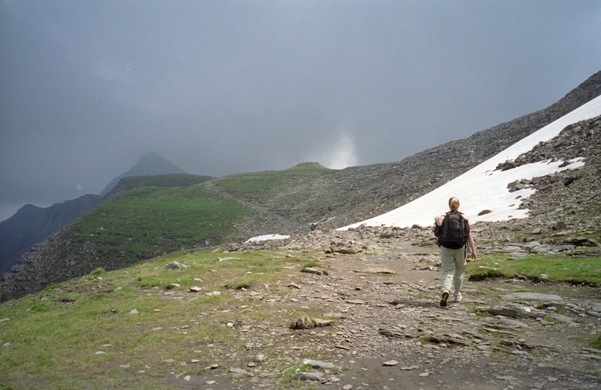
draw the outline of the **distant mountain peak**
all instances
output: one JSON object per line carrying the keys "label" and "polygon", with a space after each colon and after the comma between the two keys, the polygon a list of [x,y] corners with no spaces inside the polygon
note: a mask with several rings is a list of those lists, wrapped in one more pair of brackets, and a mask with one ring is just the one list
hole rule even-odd
{"label": "distant mountain peak", "polygon": [[158,153],[152,151],[148,151],[143,154],[132,168],[123,174],[123,177],[132,176],[143,176],[165,174],[174,174],[187,173],[182,169],[169,161],[163,157]]}
{"label": "distant mountain peak", "polygon": [[122,178],[133,176],[146,176],[166,174],[183,174],[187,173],[182,169],[169,161],[156,152],[148,151],[143,154],[138,160],[136,164],[127,171],[112,180],[102,192],[101,195],[104,196],[114,188]]}

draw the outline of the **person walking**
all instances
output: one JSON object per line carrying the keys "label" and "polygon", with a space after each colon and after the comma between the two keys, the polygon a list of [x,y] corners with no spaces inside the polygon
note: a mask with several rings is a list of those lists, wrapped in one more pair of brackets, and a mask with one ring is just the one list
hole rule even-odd
{"label": "person walking", "polygon": [[473,238],[471,232],[469,221],[462,213],[458,211],[460,204],[458,197],[451,197],[448,202],[450,211],[443,215],[439,215],[435,217],[434,231],[437,237],[441,255],[441,295],[440,306],[446,307],[451,291],[453,292],[455,301],[458,302],[462,300],[461,290],[464,278],[467,255],[467,245],[469,245],[471,254],[471,259],[475,261],[477,256]]}

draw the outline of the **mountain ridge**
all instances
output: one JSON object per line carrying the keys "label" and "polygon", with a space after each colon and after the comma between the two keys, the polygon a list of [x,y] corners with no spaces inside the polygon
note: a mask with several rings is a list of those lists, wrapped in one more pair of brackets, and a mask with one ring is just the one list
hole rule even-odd
{"label": "mountain ridge", "polygon": [[0,223],[0,267],[0,275],[7,271],[18,261],[19,257],[35,244],[42,241],[47,237],[91,210],[101,202],[101,196],[88,194],[75,199],[55,204],[47,208],[43,208],[28,204],[19,209],[12,217]]}
{"label": "mountain ridge", "polygon": [[[305,234],[311,225],[316,223],[325,230],[339,227],[385,213],[426,193],[475,166],[497,152],[548,124],[588,101],[591,96],[601,92],[601,72],[598,72],[554,104],[547,108],[477,133],[465,139],[451,142],[427,150],[394,163],[352,167],[337,171],[310,163],[301,163],[289,170],[245,173],[216,178],[186,188],[185,192],[194,199],[200,199],[196,193],[209,194],[222,202],[227,199],[245,210],[244,218],[229,226],[228,235],[197,242],[192,240],[182,241],[183,248],[242,241],[253,236],[275,233],[286,234]],[[89,244],[81,249],[68,248],[69,239],[63,231],[23,257],[17,273],[10,274],[0,282],[0,290],[7,297],[18,296],[28,292],[28,285],[43,268],[43,259],[54,258],[58,262],[51,268],[58,273],[52,282],[75,276],[65,264],[81,262],[88,264],[78,270],[80,275],[102,265],[102,259]],[[557,185],[574,173],[562,173],[554,176],[562,179],[538,180],[538,185],[547,189],[534,194],[542,201],[532,207],[534,219],[550,214],[545,205],[552,203],[552,199],[544,199],[559,190]],[[595,162],[578,174],[581,178],[598,176],[599,164]],[[588,134],[597,134],[600,121],[594,119],[580,129]],[[552,210],[555,217],[577,222],[578,213],[568,215],[563,211],[558,213]],[[161,244],[166,239],[160,234],[154,238],[158,245],[149,255],[162,253]],[[585,136],[572,140],[563,136],[562,142],[581,144],[590,140]],[[569,191],[587,184],[587,180],[575,179],[578,186],[562,188]],[[600,188],[597,182],[591,180],[593,196]],[[160,209],[138,209],[142,212],[167,212]],[[600,213],[594,204],[586,212]],[[87,234],[102,236],[101,231],[91,230]],[[538,219],[538,223],[545,224],[550,222]],[[113,259],[118,267],[118,256]],[[599,142],[597,138],[590,138],[595,142]],[[594,148],[596,144],[587,146]]]}
{"label": "mountain ridge", "polygon": [[[157,175],[161,173],[186,174],[183,170],[170,162],[155,152],[147,152],[140,157],[135,165],[109,183],[101,195],[87,194],[75,199],[57,203],[45,208],[35,206],[29,204],[24,206],[8,219],[0,222],[0,275],[9,270],[19,259],[21,255],[31,249],[33,245],[41,242],[51,235],[59,231],[82,216],[113,195],[113,191],[124,178],[143,175]],[[122,186],[132,186],[132,182],[125,181]],[[173,179],[173,183],[177,183],[179,179]]]}

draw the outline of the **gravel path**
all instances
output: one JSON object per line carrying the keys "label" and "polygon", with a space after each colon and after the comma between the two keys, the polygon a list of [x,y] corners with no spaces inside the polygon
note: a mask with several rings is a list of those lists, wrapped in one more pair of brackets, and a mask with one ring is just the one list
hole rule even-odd
{"label": "gravel path", "polygon": [[[245,354],[220,351],[215,354],[216,366],[228,366],[230,370],[208,368],[202,375],[173,379],[177,387],[217,389],[244,388],[419,389],[591,389],[601,387],[601,351],[586,347],[588,342],[601,328],[601,295],[599,289],[556,284],[536,285],[524,279],[465,282],[462,302],[452,302],[445,308],[439,307],[439,276],[437,248],[433,246],[418,247],[406,241],[392,239],[374,242],[359,254],[324,254],[319,263],[324,274],[302,273],[262,291],[239,291],[240,297],[253,293],[261,305],[281,306],[282,317],[257,325],[238,324],[247,347]],[[334,319],[333,326],[294,330],[281,326],[291,303],[301,309],[322,314],[323,319]],[[309,372],[288,376],[296,379],[282,382],[282,367],[299,368],[304,362],[314,366]]]}

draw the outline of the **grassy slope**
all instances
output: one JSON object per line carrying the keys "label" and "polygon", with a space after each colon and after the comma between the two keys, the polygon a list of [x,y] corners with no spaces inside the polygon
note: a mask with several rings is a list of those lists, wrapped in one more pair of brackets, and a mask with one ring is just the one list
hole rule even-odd
{"label": "grassy slope", "polygon": [[93,210],[66,230],[66,236],[76,253],[90,248],[105,260],[107,269],[115,268],[112,264],[123,263],[130,264],[141,259],[192,247],[220,244],[239,239],[239,227],[247,223],[256,224],[259,208],[277,215],[279,210],[288,208],[290,204],[301,206],[310,199],[316,201],[306,187],[332,176],[335,171],[313,164],[303,164],[287,170],[234,175],[215,181],[213,187],[200,184],[190,185],[187,175],[171,175],[151,177],[133,177],[120,184],[121,189],[132,188]]}
{"label": "grassy slope", "polygon": [[233,196],[251,201],[259,202],[272,211],[277,211],[282,208],[289,208],[289,206],[284,207],[283,204],[301,205],[310,200],[319,202],[311,190],[312,187],[320,187],[322,193],[322,186],[334,188],[332,179],[338,171],[326,168],[316,163],[304,163],[288,169],[279,171],[268,171],[235,175],[229,176],[221,179],[216,182],[217,187]]}
{"label": "grassy slope", "polygon": [[[297,228],[301,224],[277,213],[282,201],[284,209],[291,204],[295,206],[313,197],[303,190],[336,172],[314,164],[302,164],[296,167],[281,171],[243,174],[212,181],[209,177],[190,175],[164,175],[125,178],[121,181],[108,200],[66,228],[61,234],[61,238],[49,253],[42,254],[46,260],[41,266],[51,282],[64,280],[64,272],[68,272],[69,277],[83,275],[98,267],[111,270],[131,265],[142,260],[179,250],[235,242],[249,238],[256,233],[265,234],[262,229],[289,225]],[[18,291],[30,291],[32,285],[25,280],[16,282]],[[3,300],[11,296],[3,294]],[[54,269],[62,271],[55,274]]]}
{"label": "grassy slope", "polygon": [[[299,270],[323,254],[309,251],[259,251],[234,254],[208,249],[179,252],[143,262],[126,269],[107,272],[99,269],[86,276],[50,287],[41,292],[0,305],[0,348],[0,388],[168,388],[173,373],[193,375],[203,373],[211,364],[220,363],[222,372],[227,372],[227,364],[236,365],[234,356],[248,359],[247,340],[241,339],[239,330],[230,325],[241,321],[246,326],[264,328],[283,329],[294,319],[303,314],[322,316],[307,306],[300,306],[293,299],[294,290],[287,287],[290,282],[300,283]],[[599,282],[598,260],[545,257],[519,260],[520,265],[549,275],[551,280],[579,280],[585,282]],[[272,338],[272,345],[262,350],[275,365],[271,369],[280,373],[288,368],[277,356],[289,348],[289,336],[281,335]],[[481,262],[493,264],[504,273],[511,274],[516,261],[497,256],[484,256]],[[265,287],[282,297],[278,301],[255,299]],[[188,265],[185,270],[166,271],[166,265],[175,261]],[[193,285],[203,289],[198,293],[188,292]],[[242,286],[253,293],[237,294]],[[479,263],[469,263],[472,273]],[[591,345],[598,346],[601,339],[597,338]],[[569,275],[564,274],[566,266],[571,268]],[[171,282],[180,285],[168,289]]]}
{"label": "grassy slope", "polygon": [[[0,388],[167,388],[171,371],[196,374],[215,361],[223,362],[224,356],[211,356],[211,345],[227,344],[231,350],[245,355],[245,344],[228,323],[244,315],[244,324],[264,324],[267,317],[275,322],[274,326],[285,326],[290,319],[301,314],[296,304],[289,299],[286,308],[263,305],[255,311],[247,308],[260,306],[251,300],[245,301],[235,297],[236,287],[257,288],[274,283],[285,295],[291,290],[278,284],[278,280],[299,270],[306,261],[301,258],[293,258],[277,252],[259,252],[231,255],[206,249],[194,252],[181,252],[138,264],[128,269],[108,272],[99,269],[86,276],[48,288],[44,291],[2,304],[0,308],[0,326],[0,344],[11,343],[0,349]],[[175,260],[188,266],[185,270],[169,271],[164,267]],[[203,291],[199,293],[188,292],[190,286],[201,286]],[[179,287],[167,290],[169,283],[178,283]],[[193,364],[182,367],[182,360]],[[130,314],[135,309],[139,314]]]}
{"label": "grassy slope", "polygon": [[597,257],[586,257],[560,256],[540,254],[532,254],[524,259],[513,259],[506,255],[499,254],[495,255],[488,255],[476,263],[470,263],[470,280],[479,280],[491,277],[512,277],[519,275],[535,280],[554,282],[566,282],[574,284],[589,284],[595,286],[601,286],[601,259]]}
{"label": "grassy slope", "polygon": [[207,190],[200,185],[183,187],[139,187],[118,196],[98,207],[67,228],[65,234],[71,250],[82,251],[84,247],[91,248],[109,264],[116,262],[132,263],[138,260],[181,249],[222,243],[227,237],[236,233],[236,223],[252,212],[240,204]]}

